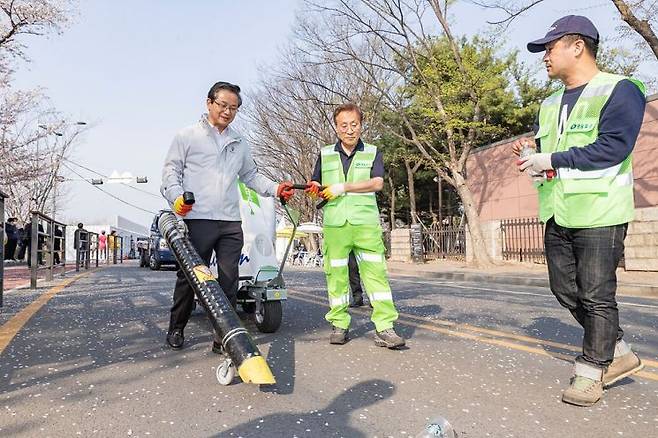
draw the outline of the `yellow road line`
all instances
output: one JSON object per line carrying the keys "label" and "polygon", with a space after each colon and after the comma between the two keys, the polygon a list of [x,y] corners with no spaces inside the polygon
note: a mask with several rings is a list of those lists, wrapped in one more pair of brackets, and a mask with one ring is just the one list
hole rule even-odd
{"label": "yellow road line", "polygon": [[[487,336],[494,336],[517,340],[523,342],[527,342],[542,346],[549,346],[569,351],[581,352],[581,349],[572,345],[543,340],[541,339],[473,326],[468,324],[461,324],[443,320],[429,320],[401,312],[398,321],[401,324],[447,335],[498,346],[568,361],[572,361],[572,355],[550,351],[544,349],[508,341],[504,339],[493,338]],[[289,298],[295,299],[315,304],[327,305],[325,301],[314,295],[303,292],[290,290]],[[658,381],[658,373],[643,371],[634,375],[648,379]],[[658,368],[658,362],[642,359],[646,366]],[[369,310],[353,308],[350,310],[363,315],[367,315]],[[464,329],[470,332],[459,331],[459,329]]]}
{"label": "yellow road line", "polygon": [[53,297],[64,289],[69,285],[81,277],[88,274],[90,272],[85,272],[65,280],[43,293],[35,300],[10,319],[5,324],[0,327],[0,355],[20,330],[38,310],[42,307]]}

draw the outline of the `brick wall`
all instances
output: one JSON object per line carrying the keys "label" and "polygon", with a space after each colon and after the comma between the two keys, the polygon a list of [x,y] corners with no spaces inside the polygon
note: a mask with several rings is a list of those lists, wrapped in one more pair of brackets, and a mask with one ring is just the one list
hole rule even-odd
{"label": "brick wall", "polygon": [[391,249],[389,259],[392,261],[407,262],[411,261],[411,249],[410,228],[399,228],[391,231]]}
{"label": "brick wall", "polygon": [[625,262],[626,270],[651,271],[658,271],[658,207],[636,209],[636,221],[629,223],[628,233],[625,242]]}

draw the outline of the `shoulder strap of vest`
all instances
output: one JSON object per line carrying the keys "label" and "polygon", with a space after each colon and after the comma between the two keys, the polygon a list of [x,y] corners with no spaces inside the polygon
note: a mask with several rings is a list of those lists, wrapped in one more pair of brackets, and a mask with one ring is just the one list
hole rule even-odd
{"label": "shoulder strap of vest", "polygon": [[377,150],[377,148],[375,145],[364,143],[364,150],[363,152],[367,153],[371,153],[376,154]]}
{"label": "shoulder strap of vest", "polygon": [[559,104],[562,98],[565,89],[566,88],[562,87],[553,93],[542,102],[541,106],[548,105],[552,105]]}
{"label": "shoulder strap of vest", "polygon": [[322,146],[320,153],[321,151],[321,155],[328,155],[336,152],[334,151],[335,145],[327,145],[323,147]]}
{"label": "shoulder strap of vest", "polygon": [[627,77],[622,75],[607,73],[602,73],[600,74],[612,81],[616,79],[616,83],[622,80],[628,80],[635,84],[642,93],[646,96],[646,88],[645,84],[641,81],[635,78],[631,77]]}
{"label": "shoulder strap of vest", "polygon": [[628,79],[625,76],[612,73],[604,72],[599,72],[590,82],[598,81],[599,82],[618,82],[624,79]]}
{"label": "shoulder strap of vest", "polygon": [[593,80],[594,81],[606,83],[616,86],[617,83],[623,80],[628,80],[635,84],[642,93],[646,96],[646,87],[644,83],[636,78],[628,77],[622,75],[604,72],[600,72]]}

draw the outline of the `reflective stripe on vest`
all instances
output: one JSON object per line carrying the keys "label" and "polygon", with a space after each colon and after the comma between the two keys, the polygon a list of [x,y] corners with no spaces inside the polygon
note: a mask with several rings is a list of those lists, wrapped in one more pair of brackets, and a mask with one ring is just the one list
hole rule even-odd
{"label": "reflective stripe on vest", "polygon": [[[614,225],[632,221],[634,214],[632,162],[631,154],[622,163],[603,169],[585,171],[567,168],[558,168],[554,179],[543,183],[539,187],[540,218],[544,223],[553,216],[558,225],[573,228],[587,228]],[[556,152],[565,151],[572,147],[582,147],[595,142],[598,136],[599,122],[602,111],[617,83],[626,78],[622,76],[605,73],[599,73],[586,85],[564,125],[564,131],[559,133],[559,119],[564,88],[553,94],[542,103],[539,115],[539,131],[535,137],[540,139],[542,152]],[[630,80],[644,92],[644,84],[634,79]]]}
{"label": "reflective stripe on vest", "polygon": [[[379,213],[375,193],[370,191],[369,193],[347,193],[327,203],[323,209],[323,226],[343,226],[347,221],[354,225],[379,225]],[[321,149],[321,162],[322,184],[326,186],[334,184],[359,182],[369,180],[371,171],[377,151],[376,146],[366,144],[363,151],[356,151],[352,159],[347,175],[344,174],[340,154],[334,150],[335,145],[328,145]]]}

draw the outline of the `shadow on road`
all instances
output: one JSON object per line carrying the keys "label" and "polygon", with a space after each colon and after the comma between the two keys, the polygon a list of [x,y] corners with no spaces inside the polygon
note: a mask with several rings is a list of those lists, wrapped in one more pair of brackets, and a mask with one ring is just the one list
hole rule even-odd
{"label": "shadow on road", "polygon": [[372,379],[355,385],[342,393],[323,409],[309,412],[300,411],[292,413],[284,411],[266,416],[240,425],[212,436],[216,437],[239,436],[245,437],[252,436],[314,436],[318,437],[341,436],[353,438],[372,436],[378,428],[375,423],[369,421],[365,418],[359,418],[363,423],[363,429],[368,429],[368,435],[351,425],[356,422],[350,417],[367,407],[390,398],[395,392],[395,387],[391,382],[378,379]]}

